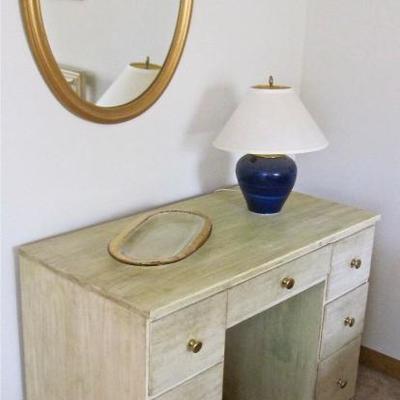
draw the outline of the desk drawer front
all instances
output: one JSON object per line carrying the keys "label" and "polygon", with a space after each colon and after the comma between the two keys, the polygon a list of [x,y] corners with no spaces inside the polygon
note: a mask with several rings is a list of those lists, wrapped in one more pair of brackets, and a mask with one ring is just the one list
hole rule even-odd
{"label": "desk drawer front", "polygon": [[[226,315],[226,292],[224,292],[174,313],[151,324],[150,336],[149,395],[155,395],[222,361],[224,352]],[[192,339],[196,340],[190,348],[189,343]]]}
{"label": "desk drawer front", "polygon": [[316,394],[316,400],[349,400],[354,396],[355,392],[358,366],[358,362],[361,342],[361,338],[359,337],[339,351],[324,361],[320,363],[318,374],[318,378]]}
{"label": "desk drawer front", "polygon": [[333,249],[332,264],[331,272],[328,283],[327,298],[327,302],[336,298],[367,281],[369,277],[374,236],[374,228],[370,228],[343,240],[335,244]]}
{"label": "desk drawer front", "polygon": [[[227,326],[231,327],[257,314],[290,297],[303,291],[317,283],[325,279],[328,273],[330,263],[331,247],[328,246],[286,264],[256,277],[233,288],[228,291],[228,307]],[[286,278],[290,278],[294,279],[294,285],[292,288],[293,281],[286,281],[286,287],[282,284]]]}
{"label": "desk drawer front", "polygon": [[321,349],[321,358],[324,359],[350,341],[361,335],[363,329],[368,290],[368,284],[365,284],[350,293],[328,304],[325,309],[325,313]]}
{"label": "desk drawer front", "polygon": [[155,400],[203,400],[205,399],[210,400],[221,400],[222,396],[223,380],[223,364],[218,364],[217,366],[213,367],[190,380],[156,398]]}

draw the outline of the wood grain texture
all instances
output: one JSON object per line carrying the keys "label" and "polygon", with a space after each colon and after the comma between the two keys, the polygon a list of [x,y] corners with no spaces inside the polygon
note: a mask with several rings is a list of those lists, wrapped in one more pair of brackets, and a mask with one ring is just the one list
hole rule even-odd
{"label": "wood grain texture", "polygon": [[88,291],[33,262],[22,257],[20,261],[22,298],[24,348],[27,396],[27,400],[144,400],[146,395],[146,325],[145,320],[131,311]]}
{"label": "wood grain texture", "polygon": [[209,216],[213,222],[213,232],[207,243],[190,257],[175,264],[149,269],[125,265],[113,259],[108,253],[107,248],[111,239],[129,225],[142,219],[146,214],[140,214],[27,245],[22,247],[21,253],[84,287],[116,302],[131,308],[151,319],[156,319],[260,274],[372,225],[377,221],[378,217],[371,213],[297,193],[291,195],[281,214],[265,218],[249,213],[239,191],[223,191],[181,202],[160,209],[171,208],[199,212]]}
{"label": "wood grain texture", "polygon": [[[374,228],[369,228],[335,244],[333,251],[331,275],[330,273],[327,290],[327,302],[340,296],[346,292],[366,282],[370,276],[371,259],[373,247],[374,235]],[[353,259],[360,259],[362,264],[360,269],[352,268],[351,263]]]}
{"label": "wood grain texture", "polygon": [[223,364],[219,364],[211,368],[190,380],[156,398],[155,400],[221,400],[222,398]]}
{"label": "wood grain texture", "polygon": [[317,373],[320,328],[322,320],[322,309],[324,293],[324,284],[320,284],[232,328],[227,331],[224,379],[224,400],[313,400]]}
{"label": "wood grain texture", "polygon": [[[331,247],[327,246],[310,254],[304,256],[264,274],[243,283],[228,290],[228,303],[227,326],[230,327],[263,311],[282,301],[291,297],[326,279],[330,267],[331,253]],[[290,277],[294,278],[296,282],[294,288],[290,290],[282,287],[281,282],[286,277]]]}
{"label": "wood grain texture", "polygon": [[400,380],[400,360],[393,358],[366,347],[361,347],[360,359],[360,363],[368,367],[369,368],[377,370],[396,379]]}
{"label": "wood grain texture", "polygon": [[[359,337],[339,351],[335,353],[320,364],[318,372],[318,380],[316,394],[316,400],[347,400],[352,399],[355,393],[361,338]],[[341,389],[338,384],[339,378],[347,382],[346,388]]]}
{"label": "wood grain texture", "polygon": [[[202,371],[222,361],[224,356],[226,317],[226,292],[224,292],[184,309],[174,313],[160,320],[153,322],[150,327],[150,343],[151,347],[150,358],[150,365],[149,394],[153,396]],[[188,350],[188,342],[192,339],[201,341],[203,345],[201,351],[196,354]]]}
{"label": "wood grain texture", "polygon": [[[321,359],[324,359],[360,335],[363,331],[367,300],[368,290],[368,284],[365,284],[360,287],[328,304],[325,308],[325,312],[321,346]],[[344,321],[347,317],[354,318],[356,323],[351,327],[345,325]]]}

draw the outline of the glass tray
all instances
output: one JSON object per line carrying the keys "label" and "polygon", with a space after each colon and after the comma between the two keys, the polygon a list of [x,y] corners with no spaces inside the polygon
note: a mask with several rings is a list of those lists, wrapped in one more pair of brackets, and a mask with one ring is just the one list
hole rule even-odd
{"label": "glass tray", "polygon": [[151,215],[133,226],[129,227],[114,238],[109,245],[109,251],[111,255],[119,261],[127,264],[145,266],[153,266],[173,263],[181,260],[191,255],[206,242],[211,232],[212,226],[211,220],[207,217],[201,214],[193,212],[174,210],[167,210]]}

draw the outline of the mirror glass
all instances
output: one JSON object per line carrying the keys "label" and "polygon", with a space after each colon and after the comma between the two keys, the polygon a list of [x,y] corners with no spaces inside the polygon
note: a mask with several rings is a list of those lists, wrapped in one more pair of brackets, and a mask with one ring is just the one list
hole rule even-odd
{"label": "mirror glass", "polygon": [[126,104],[137,98],[146,91],[158,75],[167,56],[173,38],[179,12],[180,0],[41,0],[41,12],[48,41],[55,59],[63,75],[70,87],[81,99],[102,107],[111,107]]}

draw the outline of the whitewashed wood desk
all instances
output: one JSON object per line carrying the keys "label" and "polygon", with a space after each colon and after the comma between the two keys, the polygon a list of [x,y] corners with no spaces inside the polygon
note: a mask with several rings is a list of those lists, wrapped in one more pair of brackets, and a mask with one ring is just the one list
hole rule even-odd
{"label": "whitewashed wood desk", "polygon": [[369,272],[375,224],[379,218],[371,213],[293,192],[281,215],[265,217],[249,213],[239,192],[222,191],[170,205],[164,208],[197,211],[210,216],[214,225],[212,235],[206,244],[189,258],[170,266],[145,268],[125,265],[111,258],[107,251],[108,242],[127,225],[144,217],[145,213],[77,231],[24,246],[20,249],[20,256],[27,396],[28,400],[140,400],[152,398],[159,400],[217,400],[223,398],[229,400],[349,400],[354,394],[359,350],[367,297]]}

